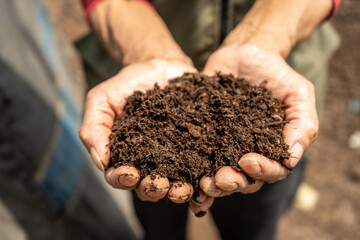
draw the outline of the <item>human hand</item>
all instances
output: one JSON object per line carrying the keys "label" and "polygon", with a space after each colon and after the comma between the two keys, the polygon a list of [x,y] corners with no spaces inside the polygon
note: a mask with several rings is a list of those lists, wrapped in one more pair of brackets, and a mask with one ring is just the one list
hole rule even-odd
{"label": "human hand", "polygon": [[183,61],[174,61],[157,59],[150,61],[132,64],[122,69],[117,75],[93,88],[87,95],[85,109],[84,120],[80,130],[80,137],[87,148],[95,164],[101,171],[105,172],[106,181],[115,188],[130,190],[134,189],[140,199],[144,201],[157,201],[167,195],[170,200],[177,203],[185,202],[190,198],[193,192],[192,184],[183,183],[182,187],[170,188],[170,184],[168,179],[163,177],[152,180],[150,176],[140,179],[139,171],[135,167],[129,166],[122,166],[115,168],[111,167],[105,171],[110,161],[110,150],[108,146],[111,129],[115,118],[120,115],[128,97],[136,90],[146,90],[152,88],[156,81],[160,87],[166,85],[169,79],[182,75],[185,72],[196,72],[196,69]]}
{"label": "human hand", "polygon": [[235,192],[248,193],[252,193],[258,191],[265,182],[272,183],[285,178],[291,168],[295,167],[303,153],[316,138],[318,130],[318,123],[315,102],[314,88],[312,83],[294,71],[280,56],[251,45],[229,45],[219,49],[210,56],[204,69],[205,74],[212,75],[217,71],[227,74],[231,73],[237,77],[243,78],[250,83],[254,85],[259,85],[263,80],[267,80],[266,87],[272,92],[273,96],[277,98],[285,105],[286,110],[286,118],[289,122],[284,129],[285,142],[290,146],[290,151],[291,157],[283,162],[284,166],[277,162],[255,153],[249,153],[241,157],[238,163],[242,170],[256,182],[250,185],[243,173],[238,172],[230,167],[223,167],[216,173],[214,177],[205,177],[201,179],[200,186],[203,191],[208,197],[202,196],[203,204],[195,204],[191,203],[190,205],[195,214],[206,211],[212,204],[211,198],[223,196],[231,194]]}

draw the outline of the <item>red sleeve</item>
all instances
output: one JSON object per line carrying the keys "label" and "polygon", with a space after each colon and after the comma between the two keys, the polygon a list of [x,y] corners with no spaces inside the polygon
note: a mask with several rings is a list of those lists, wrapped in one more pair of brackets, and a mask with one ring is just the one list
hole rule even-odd
{"label": "red sleeve", "polygon": [[97,4],[102,1],[104,0],[81,0],[85,11],[85,15],[88,22],[91,13],[95,6]]}
{"label": "red sleeve", "polygon": [[[102,1],[105,1],[103,0],[81,0],[85,11],[86,19],[89,20],[90,15],[92,11],[97,4]],[[137,1],[142,1],[147,3],[149,4],[151,3],[147,0],[139,0]]]}
{"label": "red sleeve", "polygon": [[326,18],[329,19],[335,15],[338,10],[340,5],[342,1],[343,0],[332,0],[333,4],[332,10],[331,11],[328,17]]}

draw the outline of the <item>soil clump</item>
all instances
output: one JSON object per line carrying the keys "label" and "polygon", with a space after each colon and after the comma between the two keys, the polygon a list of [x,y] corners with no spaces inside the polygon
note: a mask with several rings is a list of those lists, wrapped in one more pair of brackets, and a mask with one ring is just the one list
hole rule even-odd
{"label": "soil clump", "polygon": [[169,84],[162,90],[156,83],[153,89],[143,92],[137,91],[127,99],[127,103],[123,112],[114,123],[110,137],[111,158],[110,166],[130,165],[136,167],[140,172],[141,177],[158,174],[169,178],[170,181],[179,180],[191,183],[196,189],[202,176],[214,176],[218,169],[224,166],[230,166],[238,171],[241,171],[237,163],[244,154],[252,152],[258,153],[271,159],[282,163],[284,159],[289,157],[289,146],[284,143],[283,129],[286,123],[284,106],[267,90],[265,81],[259,86],[252,86],[243,79],[236,78],[231,75],[226,75],[219,73],[212,77],[199,74],[187,73],[180,77],[170,80]]}

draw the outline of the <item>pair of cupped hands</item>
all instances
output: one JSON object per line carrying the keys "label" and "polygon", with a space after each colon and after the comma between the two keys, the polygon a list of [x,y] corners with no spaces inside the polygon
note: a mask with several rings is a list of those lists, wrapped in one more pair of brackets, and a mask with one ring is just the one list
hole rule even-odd
{"label": "pair of cupped hands", "polygon": [[172,201],[178,203],[188,202],[192,211],[196,214],[200,215],[208,210],[213,203],[215,197],[220,197],[232,194],[236,192],[246,194],[258,191],[265,182],[272,183],[285,178],[288,174],[290,169],[296,166],[303,153],[315,139],[318,131],[318,123],[315,102],[314,88],[312,83],[296,72],[289,66],[281,56],[251,45],[223,47],[214,52],[209,58],[202,73],[213,76],[217,71],[243,78],[251,84],[259,85],[263,80],[267,80],[267,87],[286,107],[286,118],[289,122],[284,129],[285,142],[289,145],[291,157],[283,162],[284,166],[278,162],[255,153],[249,153],[242,156],[238,163],[241,169],[255,181],[250,184],[244,174],[226,166],[219,169],[214,177],[203,177],[200,181],[200,190],[195,195],[192,185],[188,183],[182,183],[180,188],[176,181],[173,185],[164,177],[152,179],[149,175],[141,179],[137,168],[130,166],[124,166],[107,168],[110,160],[109,137],[113,123],[115,118],[120,115],[126,102],[126,98],[136,90],[152,89],[156,82],[161,86],[165,86],[169,79],[180,76],[185,72],[198,72],[194,67],[182,61],[158,59],[132,64],[125,67],[116,75],[98,85],[89,91],[86,100],[84,120],[80,130],[80,137],[87,148],[96,166],[104,172],[106,181],[114,188],[129,190],[134,190],[141,200],[155,202],[167,196]]}

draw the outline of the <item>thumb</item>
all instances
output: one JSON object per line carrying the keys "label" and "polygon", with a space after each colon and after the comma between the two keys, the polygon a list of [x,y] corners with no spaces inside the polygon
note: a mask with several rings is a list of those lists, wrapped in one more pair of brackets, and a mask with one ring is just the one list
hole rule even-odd
{"label": "thumb", "polygon": [[316,138],[318,130],[318,126],[316,122],[311,122],[305,119],[300,120],[292,121],[288,124],[287,124],[284,130],[285,140],[290,147],[289,154],[290,152],[290,157],[284,160],[284,164],[289,168],[295,167],[301,158],[304,152],[311,144]]}
{"label": "thumb", "polygon": [[210,58],[206,63],[206,64],[202,72],[204,74],[210,76],[215,75],[216,71],[220,71],[221,70],[216,70],[213,65],[211,61],[210,62]]}
{"label": "thumb", "polygon": [[[207,61],[203,70],[203,72],[205,75],[212,76],[214,75],[219,71],[224,74],[230,74],[230,73],[234,74],[234,70],[231,64],[227,64],[226,62],[222,61],[223,59],[220,53],[216,52],[214,52],[209,58]],[[225,59],[228,60],[230,59]]]}
{"label": "thumb", "polygon": [[83,123],[80,129],[79,136],[89,152],[97,168],[104,172],[109,163],[110,159],[110,147],[106,145],[108,145],[109,141],[109,137],[115,116],[115,113],[108,102],[107,98],[104,92],[98,87],[96,87],[88,93],[86,100],[84,118]]}
{"label": "thumb", "polygon": [[292,168],[298,163],[303,154],[315,140],[317,136],[319,128],[319,124],[316,110],[314,88],[310,82],[306,80],[307,81],[296,85],[296,93],[290,93],[284,102],[286,106],[286,119],[290,121],[284,128],[284,135],[285,141],[290,147],[290,158],[284,161],[285,166]]}

